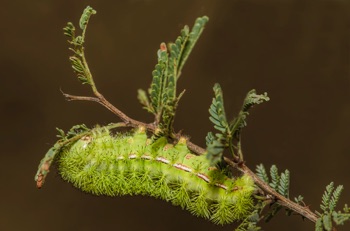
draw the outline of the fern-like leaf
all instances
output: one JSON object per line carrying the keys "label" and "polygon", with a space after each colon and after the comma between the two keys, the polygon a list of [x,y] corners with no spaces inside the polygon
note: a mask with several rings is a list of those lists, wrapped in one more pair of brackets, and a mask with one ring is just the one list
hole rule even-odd
{"label": "fern-like leaf", "polygon": [[323,215],[322,218],[322,222],[325,230],[327,231],[331,231],[333,227],[332,219],[331,214],[327,213]]}
{"label": "fern-like leaf", "polygon": [[264,102],[266,102],[270,100],[269,96],[268,98],[266,91],[264,94],[256,94],[256,90],[254,89],[250,91],[249,91],[244,101],[243,108],[242,110],[244,111],[248,111],[252,106],[260,104]]}
{"label": "fern-like leaf", "polygon": [[75,54],[69,58],[72,66],[73,71],[77,74],[77,78],[84,84],[88,84],[93,85],[93,81],[87,63],[85,59],[84,48],[85,32],[86,34],[87,25],[91,15],[96,14],[96,11],[92,7],[88,6],[85,9],[80,19],[79,24],[82,30],[82,34],[77,36],[75,27],[72,22],[68,22],[66,27],[63,28],[63,33],[71,39],[67,41],[72,45],[69,49]]}
{"label": "fern-like leaf", "polygon": [[297,204],[301,205],[299,204],[303,203],[303,198],[304,200],[303,196],[299,195],[299,196],[294,198],[294,200]]}
{"label": "fern-like leaf", "polygon": [[210,118],[209,116],[210,121],[214,124],[214,128],[215,128],[224,134],[228,132],[229,128],[225,113],[224,106],[222,89],[218,83],[215,83],[213,90],[214,88],[215,97],[213,98],[212,103],[209,109]]}
{"label": "fern-like leaf", "polygon": [[332,212],[333,212],[336,206],[342,192],[344,188],[342,185],[339,185],[334,191],[331,198],[329,202],[329,211]]}
{"label": "fern-like leaf", "polygon": [[338,225],[344,225],[345,220],[346,221],[349,221],[350,219],[350,210],[347,205],[346,203],[343,209],[343,212],[339,211],[337,212],[333,211],[332,214],[333,221]]}
{"label": "fern-like leaf", "polygon": [[170,63],[173,64],[168,67],[172,68],[170,70],[170,74],[172,74],[176,79],[177,80],[178,79],[180,75],[179,70],[180,72],[180,61],[189,39],[189,30],[188,26],[185,26],[181,31],[181,35],[176,39],[174,43],[170,43],[168,46],[170,51]]}
{"label": "fern-like leaf", "polygon": [[[176,108],[180,99],[184,92],[184,90],[178,97],[176,92],[177,88],[177,82],[179,75],[178,71],[180,59],[182,55],[188,40],[188,31],[185,29],[183,29],[180,36],[175,40],[175,42],[168,45],[169,49],[168,66],[167,64],[166,76],[163,82],[162,101],[163,108],[162,117],[162,123],[163,129],[168,131],[172,129],[172,124],[174,119],[175,113]],[[162,45],[165,46],[165,44]]]}
{"label": "fern-like leaf", "polygon": [[149,90],[150,94],[151,103],[154,110],[155,115],[156,115],[160,116],[162,112],[162,103],[164,99],[163,98],[164,86],[166,86],[166,71],[168,63],[168,56],[166,47],[167,46],[163,43],[162,42],[161,47],[158,51],[158,63],[155,67],[155,69],[152,73],[153,78],[152,81],[151,86]]}
{"label": "fern-like leaf", "polygon": [[73,137],[84,132],[90,131],[90,129],[84,124],[80,124],[82,125],[76,125],[74,126],[67,132],[66,137],[68,139]]}
{"label": "fern-like leaf", "polygon": [[262,179],[265,183],[269,183],[269,178],[265,168],[263,164],[259,164],[261,165],[257,165],[256,169],[256,173],[258,177]]}
{"label": "fern-like leaf", "polygon": [[272,165],[270,169],[271,181],[270,185],[273,189],[277,191],[278,189],[279,184],[280,180],[280,177],[278,171],[278,167],[277,169],[276,165]]}
{"label": "fern-like leaf", "polygon": [[75,29],[74,25],[70,22],[68,22],[66,27],[63,28],[64,34],[65,35],[71,39],[70,41],[75,39]]}
{"label": "fern-like leaf", "polygon": [[322,209],[323,213],[316,212],[319,216],[319,218],[316,223],[315,229],[318,230],[325,230],[329,231],[333,229],[333,222],[337,225],[343,225],[345,221],[346,221],[350,220],[350,210],[347,206],[346,204],[344,207],[343,212],[339,211],[335,211],[335,208],[337,204],[344,186],[340,185],[335,188],[333,182],[330,183],[330,184],[326,186],[326,189],[322,197],[322,199],[320,207]]}
{"label": "fern-like leaf", "polygon": [[[270,169],[270,175],[271,181],[269,178],[265,168],[262,164],[261,164],[256,167],[257,176],[262,179],[265,183],[269,184],[271,188],[272,188],[277,192],[283,196],[287,198],[289,198],[289,196],[290,174],[288,170],[286,170],[279,175],[277,166],[276,165],[272,165]],[[270,208],[270,210],[267,214],[265,218],[266,223],[270,220],[281,210],[282,206],[278,203],[274,203]],[[295,198],[296,202],[299,203],[303,200],[302,196],[297,197],[299,198]],[[286,214],[289,215],[292,213],[292,210],[286,209]]]}
{"label": "fern-like leaf", "polygon": [[89,20],[91,16],[91,15],[96,14],[96,12],[92,7],[88,6],[84,9],[82,16],[81,14],[81,17],[79,23],[80,28],[83,30],[85,30]]}
{"label": "fern-like leaf", "polygon": [[[276,165],[272,165],[270,169],[270,174],[271,180],[270,180],[265,168],[262,164],[256,166],[256,175],[260,178],[272,188],[277,192],[287,198],[289,198],[290,175],[290,173],[287,169],[279,175],[277,166]],[[298,204],[302,202],[303,198],[303,197],[299,195],[295,200]]]}
{"label": "fern-like leaf", "polygon": [[322,218],[321,216],[320,219],[319,217],[315,223],[315,231],[324,231],[323,227]]}
{"label": "fern-like leaf", "polygon": [[222,155],[225,147],[220,140],[220,138],[214,136],[212,132],[209,132],[206,137],[207,152],[207,156],[206,156],[209,161],[211,166],[213,166],[217,164],[221,161],[222,161]]}
{"label": "fern-like leaf", "polygon": [[78,79],[83,83],[81,84],[91,84],[91,82],[87,76],[86,73],[86,68],[81,59],[76,56],[72,56],[68,59],[71,61],[72,68],[77,75]]}
{"label": "fern-like leaf", "polygon": [[59,134],[55,136],[57,137],[61,140],[67,139],[66,138],[66,136],[64,130],[56,127],[56,131],[57,130]]}
{"label": "fern-like leaf", "polygon": [[205,24],[210,20],[207,16],[202,16],[204,17],[197,18],[193,27],[190,33],[188,35],[189,30],[186,26],[182,31],[182,36],[184,37],[188,37],[187,41],[184,48],[183,49],[182,55],[179,61],[178,66],[178,72],[180,76],[181,72],[181,71],[189,56],[200,36],[204,29]]}
{"label": "fern-like leaf", "polygon": [[322,197],[322,201],[320,207],[323,211],[324,212],[328,212],[329,207],[329,203],[331,199],[332,193],[334,189],[334,184],[332,181],[330,184],[326,186],[326,189]]}
{"label": "fern-like leaf", "polygon": [[140,103],[144,106],[143,108],[145,109],[149,112],[154,113],[154,108],[153,108],[151,103],[150,103],[147,95],[145,91],[141,89],[138,89],[138,95],[137,97]]}
{"label": "fern-like leaf", "polygon": [[289,198],[289,186],[290,178],[290,174],[288,170],[285,170],[285,172],[281,174],[280,181],[278,186],[278,190],[277,191],[282,195],[287,198]]}
{"label": "fern-like leaf", "polygon": [[269,96],[268,98],[266,91],[265,93],[260,95],[256,94],[256,92],[253,88],[253,90],[249,91],[246,96],[241,110],[237,118],[234,119],[230,124],[230,130],[231,134],[236,135],[240,134],[241,129],[245,127],[247,125],[246,121],[246,117],[249,115],[248,110],[255,105],[265,102],[269,101]]}
{"label": "fern-like leaf", "polygon": [[227,122],[224,108],[223,95],[220,85],[216,83],[213,88],[214,92],[214,97],[210,106],[209,110],[210,118],[209,116],[210,121],[214,124],[214,128],[218,130],[221,133],[217,133],[215,136],[210,132],[207,137],[207,158],[209,159],[212,165],[216,164],[222,159],[222,155],[225,148],[229,146],[230,140],[232,137],[229,130],[228,122]]}

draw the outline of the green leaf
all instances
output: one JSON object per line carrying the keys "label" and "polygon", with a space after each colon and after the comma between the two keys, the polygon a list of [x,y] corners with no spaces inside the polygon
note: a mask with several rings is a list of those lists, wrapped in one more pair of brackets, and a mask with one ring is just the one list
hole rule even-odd
{"label": "green leaf", "polygon": [[214,97],[212,101],[212,103],[209,109],[210,118],[209,116],[209,118],[211,122],[213,122],[215,128],[224,134],[228,132],[229,130],[228,122],[227,122],[224,108],[223,95],[222,90],[219,84],[217,83],[216,83],[213,88],[215,96]]}
{"label": "green leaf", "polygon": [[237,118],[236,118],[229,124],[231,134],[232,134],[236,135],[240,133],[241,129],[245,127],[247,125],[246,120],[247,115],[249,115],[248,110],[255,105],[268,101],[269,101],[269,97],[268,97],[266,92],[263,94],[258,95],[254,89],[250,91],[249,91],[246,96],[241,110]]}
{"label": "green leaf", "polygon": [[166,83],[166,73],[168,57],[166,49],[165,44],[161,44],[161,47],[163,47],[163,49],[159,49],[158,52],[158,63],[155,67],[155,69],[152,73],[153,78],[152,81],[151,86],[149,90],[150,94],[150,98],[152,107],[154,110],[154,114],[159,114],[159,116],[162,112],[163,106],[164,86]]}
{"label": "green leaf", "polygon": [[269,178],[265,168],[263,165],[264,164],[259,164],[261,165],[257,165],[256,169],[256,173],[258,177],[262,179],[265,183],[269,183]]}
{"label": "green leaf", "polygon": [[69,58],[73,69],[76,73],[79,80],[84,84],[89,84],[94,87],[94,83],[85,58],[84,49],[84,41],[86,29],[89,19],[91,15],[97,12],[89,6],[85,8],[85,9],[80,19],[80,23],[79,24],[81,29],[83,30],[81,35],[75,35],[75,29],[74,25],[70,22],[68,22],[66,27],[63,28],[64,35],[68,36],[70,39],[68,41],[71,46],[69,49],[75,54]]}
{"label": "green leaf", "polygon": [[182,31],[182,36],[184,36],[184,35],[189,37],[185,47],[183,50],[183,54],[180,59],[179,64],[178,72],[181,73],[181,71],[189,56],[195,45],[204,29],[205,24],[209,21],[209,18],[207,16],[203,16],[196,19],[195,23],[189,35],[187,35],[189,30],[185,27]]}
{"label": "green leaf", "polygon": [[169,43],[168,48],[169,46],[170,58],[170,62],[168,63],[172,64],[168,66],[172,68],[168,71],[174,76],[174,78],[178,79],[180,75],[179,65],[181,57],[182,57],[183,53],[184,50],[189,37],[188,34],[188,29],[186,34],[186,29],[184,29],[188,26],[184,26],[186,27],[181,31],[181,35],[176,39],[174,43]]}
{"label": "green leaf", "polygon": [[330,200],[329,205],[329,211],[330,213],[333,212],[336,206],[342,192],[344,188],[342,185],[339,185],[334,191]]}
{"label": "green leaf", "polygon": [[221,133],[217,133],[214,138],[212,132],[208,133],[207,139],[207,157],[210,161],[212,165],[214,165],[222,160],[222,155],[225,147],[228,147],[231,137],[229,133],[229,129],[225,114],[223,98],[223,94],[220,86],[217,82],[213,87],[214,93],[214,97],[211,105],[209,109],[209,113],[210,115],[209,120],[214,124],[214,128],[218,130]]}
{"label": "green leaf", "polygon": [[[75,46],[76,46],[80,47],[76,49],[78,50],[79,49],[81,49],[82,45],[83,47],[84,41],[83,36],[76,36],[73,42],[74,47]],[[81,53],[80,50],[79,52]]]}
{"label": "green leaf", "polygon": [[315,224],[315,231],[324,231],[323,227],[322,218],[321,216],[320,218],[318,218]]}
{"label": "green leaf", "polygon": [[280,180],[280,177],[278,171],[278,167],[277,169],[276,165],[272,165],[270,169],[271,181],[270,185],[273,189],[277,191],[278,189],[279,184]]}
{"label": "green leaf", "polygon": [[85,68],[81,60],[78,58],[74,56],[72,56],[68,59],[70,59],[72,66],[73,70],[78,73],[84,74],[85,70]]}
{"label": "green leaf", "polygon": [[66,27],[63,28],[64,34],[65,35],[71,39],[72,40],[76,39],[75,38],[75,29],[74,25],[70,22],[68,22]]}
{"label": "green leaf", "polygon": [[76,56],[72,56],[68,59],[70,59],[73,71],[77,74],[78,79],[84,84],[90,84],[91,86],[91,83],[89,79],[86,74],[87,72],[86,68],[81,60],[81,59]]}
{"label": "green leaf", "polygon": [[301,204],[302,203],[304,198],[302,197],[304,196],[299,195],[299,196],[294,198],[294,200],[297,204]]}
{"label": "green leaf", "polygon": [[91,15],[96,14],[96,12],[92,7],[88,6],[84,9],[82,16],[81,14],[81,17],[79,23],[81,29],[84,30],[85,30],[89,20],[91,16]]}
{"label": "green leaf", "polygon": [[324,212],[328,212],[329,207],[329,203],[331,198],[332,193],[334,189],[334,184],[332,181],[327,187],[326,185],[326,189],[322,197],[322,201],[320,207],[323,211]]}
{"label": "green leaf", "polygon": [[289,188],[290,174],[288,170],[285,170],[285,172],[281,174],[280,181],[278,186],[278,190],[277,191],[282,195],[287,198],[289,198]]}
{"label": "green leaf", "polygon": [[334,222],[338,225],[344,225],[345,221],[349,221],[350,219],[350,215],[349,213],[345,213],[337,212],[333,211],[332,216]]}
{"label": "green leaf", "polygon": [[324,229],[328,231],[331,231],[333,226],[332,223],[331,214],[327,214],[329,213],[325,214],[322,217],[322,221]]}
{"label": "green leaf", "polygon": [[[176,91],[177,89],[177,81],[180,75],[181,70],[180,69],[180,61],[185,51],[188,44],[190,38],[190,34],[188,32],[188,28],[185,27],[181,32],[181,35],[176,39],[174,43],[170,43],[168,46],[169,50],[169,54],[167,62],[166,76],[163,83],[162,99],[163,111],[162,119],[163,121],[163,127],[168,130],[171,130],[175,114],[175,111],[179,101],[183,93],[178,96]],[[162,45],[165,47],[165,44]]]}
{"label": "green leaf", "polygon": [[266,91],[264,94],[259,94],[261,95],[256,94],[256,90],[255,89],[251,89],[253,90],[249,91],[244,101],[243,108],[242,110],[244,111],[248,111],[252,106],[260,104],[264,102],[266,102],[270,100],[269,96],[268,98]]}
{"label": "green leaf", "polygon": [[345,221],[350,220],[350,211],[346,204],[344,207],[343,212],[340,211],[336,212],[335,209],[336,206],[340,197],[343,187],[344,186],[340,185],[335,188],[334,189],[334,184],[332,181],[330,184],[326,186],[326,190],[323,194],[321,203],[320,207],[324,213],[320,214],[320,213],[316,211],[316,212],[320,217],[316,223],[316,230],[321,230],[319,227],[321,222],[322,223],[323,229],[327,231],[329,231],[333,229],[333,225],[332,220],[335,224],[339,225],[343,225]]}
{"label": "green leaf", "polygon": [[225,146],[222,143],[220,137],[215,137],[212,132],[209,132],[206,137],[207,153],[207,155],[206,156],[209,161],[211,166],[213,166],[222,161],[222,157]]}
{"label": "green leaf", "polygon": [[61,129],[56,127],[56,131],[57,130],[59,134],[55,136],[59,138],[61,139],[59,140],[65,140],[66,138],[66,136],[64,130]]}
{"label": "green leaf", "polygon": [[155,112],[152,106],[149,101],[149,100],[145,91],[141,89],[138,89],[138,95],[137,97],[140,103],[144,106],[143,108],[152,113],[154,113]]}
{"label": "green leaf", "polygon": [[66,137],[68,139],[73,137],[81,133],[86,132],[91,130],[84,124],[79,124],[81,125],[76,125],[74,126],[67,132]]}

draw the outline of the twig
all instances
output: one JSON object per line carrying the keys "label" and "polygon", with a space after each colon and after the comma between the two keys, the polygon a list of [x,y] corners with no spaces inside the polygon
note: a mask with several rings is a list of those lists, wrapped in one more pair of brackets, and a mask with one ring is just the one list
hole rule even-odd
{"label": "twig", "polygon": [[154,132],[156,128],[155,128],[154,124],[149,124],[138,121],[133,119],[129,117],[118,109],[108,101],[106,100],[102,94],[100,94],[96,89],[97,97],[79,96],[67,94],[61,91],[64,97],[69,101],[89,101],[96,102],[100,104],[116,115],[128,126],[133,127],[137,127],[142,126],[146,128],[150,131]]}

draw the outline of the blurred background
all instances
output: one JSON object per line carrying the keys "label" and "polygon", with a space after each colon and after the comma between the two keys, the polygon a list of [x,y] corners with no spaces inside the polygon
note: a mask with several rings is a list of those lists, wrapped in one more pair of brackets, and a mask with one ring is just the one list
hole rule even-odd
{"label": "blurred background", "polygon": [[[179,105],[175,128],[191,136],[191,141],[204,147],[206,133],[212,129],[208,113],[214,83],[219,82],[224,92],[226,111],[229,118],[233,118],[238,111],[247,92],[254,88],[260,93],[267,91],[272,101],[255,107],[248,119],[248,126],[243,132],[243,149],[248,166],[254,169],[257,164],[263,163],[268,167],[275,163],[282,170],[288,168],[291,172],[291,198],[303,194],[305,203],[313,210],[318,210],[324,188],[332,181],[345,186],[339,209],[346,203],[350,203],[350,174],[349,170],[350,150],[350,78],[349,74],[350,8],[349,1],[343,0],[274,0],[188,1],[184,0],[172,1],[150,0],[103,1],[34,0],[30,1],[4,0],[0,9],[1,29],[0,58],[1,94],[0,101],[2,126],[1,145],[0,227],[0,231],[81,230],[131,230],[233,230],[236,225],[218,226],[162,201],[146,197],[97,197],[85,194],[62,181],[55,170],[51,171],[43,188],[39,191],[35,186],[34,177],[40,160],[56,140],[55,126],[66,130],[76,124],[84,123],[90,126],[119,121],[117,117],[99,105],[89,102],[66,102],[60,91],[78,95],[91,95],[90,87],[81,85],[71,70],[68,58],[70,54],[62,29],[68,20],[77,23],[84,8],[89,4],[97,10],[97,15],[92,17],[87,34],[87,57],[98,88],[113,104],[133,118],[147,122],[153,119],[140,106],[136,97],[138,88],[148,89],[151,79],[151,73],[157,60],[156,53],[160,43],[174,41],[185,24],[192,26],[197,17],[206,15],[211,18],[184,69],[178,87],[187,90]],[[267,230],[314,230],[313,225],[297,216],[286,217],[282,212],[263,228]],[[349,230],[349,224],[337,230]]]}

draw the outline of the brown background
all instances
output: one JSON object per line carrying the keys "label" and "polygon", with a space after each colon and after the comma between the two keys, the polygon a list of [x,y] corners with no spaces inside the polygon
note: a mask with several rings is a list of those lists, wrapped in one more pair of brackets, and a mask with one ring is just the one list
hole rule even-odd
{"label": "brown background", "polygon": [[[2,121],[1,142],[0,230],[8,231],[73,230],[233,230],[233,224],[222,227],[192,216],[188,213],[165,202],[145,197],[128,197],[108,198],[96,197],[82,193],[61,180],[55,170],[50,174],[43,190],[37,190],[33,179],[39,161],[47,150],[55,141],[55,127],[67,129],[76,124],[84,123],[90,126],[118,121],[116,117],[97,104],[86,102],[68,102],[63,99],[59,88],[68,93],[86,95],[90,94],[89,88],[81,85],[74,77],[67,58],[69,54],[61,29],[67,21],[77,22],[82,11],[87,4],[91,5],[99,12],[90,23],[87,38],[87,52],[90,65],[100,91],[118,107],[132,117],[139,120],[150,121],[151,117],[141,109],[136,98],[137,88],[147,88],[151,79],[151,72],[156,62],[156,51],[161,41],[173,41],[185,24],[192,25],[197,16],[208,15],[210,19],[205,31],[183,71],[179,87],[188,89],[180,105],[176,119],[176,127],[192,137],[192,141],[203,146],[206,133],[211,129],[207,111],[211,101],[213,84],[218,81],[224,89],[226,111],[231,118],[236,114],[247,91],[254,88],[261,92],[267,91],[272,101],[254,108],[243,134],[243,148],[248,165],[252,167],[262,162],[267,166],[277,164],[281,170],[287,168],[291,171],[291,196],[304,195],[306,204],[313,210],[317,209],[325,186],[331,181],[346,186],[341,203],[350,202],[350,175],[349,170],[350,138],[349,43],[350,39],[349,14],[349,1],[342,0],[304,1],[280,0],[202,1],[162,1],[158,0],[100,1],[34,0],[30,1],[6,0],[1,3],[0,16],[1,20],[0,57],[1,94],[0,101]],[[266,230],[314,230],[310,222],[303,222],[299,216],[285,217],[283,212],[263,228]],[[350,230],[348,224],[338,230]]]}

